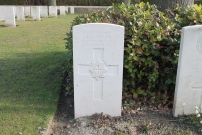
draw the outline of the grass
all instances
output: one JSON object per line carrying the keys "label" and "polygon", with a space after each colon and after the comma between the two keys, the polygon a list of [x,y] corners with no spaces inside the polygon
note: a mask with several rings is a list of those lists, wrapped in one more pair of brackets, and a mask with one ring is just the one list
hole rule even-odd
{"label": "grass", "polygon": [[22,22],[16,21],[17,27],[15,28],[8,28],[3,26],[5,22],[0,22],[0,134],[5,135],[15,135],[20,134],[31,135],[35,135],[39,134],[38,127],[47,127],[48,123],[53,116],[57,108],[57,104],[59,97],[61,85],[63,77],[62,76],[67,56],[67,51],[65,48],[65,42],[66,34],[70,29],[71,22],[76,15],[69,15],[65,16],[61,16],[57,18],[42,18],[42,21],[31,21],[31,19]]}

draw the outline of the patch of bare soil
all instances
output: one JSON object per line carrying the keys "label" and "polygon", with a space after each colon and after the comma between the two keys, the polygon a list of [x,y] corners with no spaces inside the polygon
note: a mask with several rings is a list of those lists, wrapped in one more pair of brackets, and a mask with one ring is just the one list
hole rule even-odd
{"label": "patch of bare soil", "polygon": [[128,135],[126,134],[133,135],[196,135],[200,134],[198,130],[193,127],[184,123],[186,121],[179,118],[174,118],[172,115],[171,109],[161,108],[163,109],[156,109],[156,107],[151,106],[147,106],[135,109],[126,110],[122,110],[122,117],[112,117],[108,115],[104,114],[94,114],[93,116],[83,117],[74,120],[74,100],[73,96],[66,95],[65,87],[73,81],[67,77],[64,80],[63,86],[62,87],[61,96],[58,104],[58,108],[56,113],[54,117],[47,130],[46,135]]}

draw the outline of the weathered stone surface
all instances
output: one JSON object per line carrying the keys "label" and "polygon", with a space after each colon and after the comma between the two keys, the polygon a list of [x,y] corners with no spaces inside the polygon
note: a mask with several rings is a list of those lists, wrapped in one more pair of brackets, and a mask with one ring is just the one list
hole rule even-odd
{"label": "weathered stone surface", "polygon": [[124,35],[124,27],[122,26],[110,24],[94,23],[96,24],[90,23],[92,24],[86,24],[78,25],[73,27],[73,44],[74,78],[74,96],[75,118],[91,115],[95,113],[101,113],[108,114],[112,116],[121,116],[122,88],[123,66]]}
{"label": "weathered stone surface", "polygon": [[195,107],[197,106],[200,108],[202,105],[202,53],[202,26],[200,25],[194,25],[196,26],[192,26],[184,27],[182,30],[182,35],[181,39],[180,50],[178,66],[176,84],[175,92],[174,105],[173,113],[175,117],[176,116],[183,114],[193,114],[195,111]]}

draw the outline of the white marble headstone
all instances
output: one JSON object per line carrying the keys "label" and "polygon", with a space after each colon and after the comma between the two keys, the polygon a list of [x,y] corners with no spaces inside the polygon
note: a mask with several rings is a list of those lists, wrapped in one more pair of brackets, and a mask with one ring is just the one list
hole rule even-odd
{"label": "white marble headstone", "polygon": [[53,17],[57,17],[57,6],[49,6],[49,16]]}
{"label": "white marble headstone", "polygon": [[78,25],[73,27],[73,55],[74,77],[74,100],[75,118],[83,116],[88,116],[97,113],[101,113],[108,114],[112,116],[121,116],[122,91],[123,66],[124,34],[124,27],[119,25],[100,23],[91,23],[87,24]]}
{"label": "white marble headstone", "polygon": [[40,7],[38,6],[32,6],[31,8],[32,16],[33,20],[38,21],[42,20],[40,18]]}
{"label": "white marble headstone", "polygon": [[16,27],[15,14],[14,7],[6,7],[6,11],[5,14],[6,12],[5,19],[5,25],[8,27]]}
{"label": "white marble headstone", "polygon": [[5,12],[6,14],[5,10],[6,10],[5,6],[0,6],[0,21],[6,20],[5,19]]}
{"label": "white marble headstone", "polygon": [[[184,27],[182,30],[179,59],[178,64],[177,75],[175,91],[174,104],[173,115],[177,117],[178,115],[185,114],[193,114],[195,111],[195,107],[201,107],[202,105],[202,53],[202,25],[197,25],[193,26]],[[182,105],[185,104],[187,105]]]}
{"label": "white marble headstone", "polygon": [[25,12],[25,16],[28,17],[32,16],[31,15],[31,10],[30,6],[25,6],[24,8]]}
{"label": "white marble headstone", "polygon": [[73,14],[74,14],[74,6],[71,6],[70,9],[70,13]]}
{"label": "white marble headstone", "polygon": [[65,15],[65,6],[60,6],[60,15]]}
{"label": "white marble headstone", "polygon": [[15,17],[17,17],[16,6],[14,6]]}
{"label": "white marble headstone", "polygon": [[69,10],[68,12],[69,8],[68,6],[65,6],[65,10],[68,14]]}
{"label": "white marble headstone", "polygon": [[41,17],[47,18],[48,16],[48,6],[40,6],[40,13]]}
{"label": "white marble headstone", "polygon": [[24,7],[22,6],[17,6],[16,8],[17,20],[20,21],[24,21],[25,20]]}

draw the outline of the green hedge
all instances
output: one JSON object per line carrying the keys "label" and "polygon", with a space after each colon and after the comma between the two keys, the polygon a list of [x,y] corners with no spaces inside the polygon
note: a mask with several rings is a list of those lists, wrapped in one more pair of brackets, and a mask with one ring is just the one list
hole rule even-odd
{"label": "green hedge", "polygon": [[[145,3],[139,3],[141,4],[132,5],[128,7],[123,4],[114,6],[106,11],[94,11],[88,14],[81,15],[75,18],[72,23],[71,30],[73,26],[86,23],[95,23],[99,22],[110,23],[121,25],[125,27],[124,54],[124,66],[123,89],[124,93],[131,93],[134,98],[143,97],[147,97],[153,99],[157,101],[166,101],[170,98],[172,98],[174,93],[177,69],[178,58],[181,32],[182,27],[192,25],[198,24],[202,24],[202,7],[195,5],[195,7],[190,8],[186,9],[179,7],[173,10],[169,10],[166,14],[159,11],[156,6]],[[72,54],[72,31],[66,35],[68,36],[67,41],[68,41],[66,47],[69,51],[68,52],[68,69],[71,73],[73,71],[72,62],[73,57]]]}
{"label": "green hedge", "polygon": [[[111,6],[113,2],[114,3],[120,3],[120,0],[56,0],[58,6],[59,5],[68,5],[85,6]],[[48,0],[0,0],[0,5],[47,5]],[[139,2],[139,0],[131,0],[131,3],[135,3]]]}
{"label": "green hedge", "polygon": [[0,0],[0,5],[24,5],[24,0]]}
{"label": "green hedge", "polygon": [[[120,3],[120,0],[56,0],[58,6],[59,5],[68,5],[85,6],[109,6],[113,4],[111,3]],[[48,5],[47,2],[47,0],[0,0],[0,5]],[[140,3],[138,2],[142,0],[140,0],[131,0],[131,4],[138,3]],[[199,4],[200,3],[201,5],[202,1],[202,0],[195,0],[195,3]]]}

